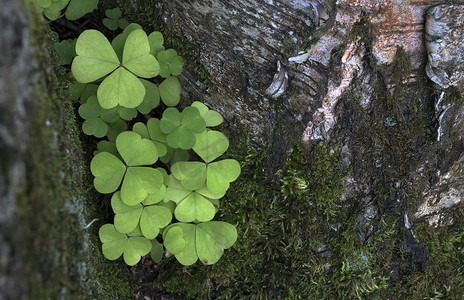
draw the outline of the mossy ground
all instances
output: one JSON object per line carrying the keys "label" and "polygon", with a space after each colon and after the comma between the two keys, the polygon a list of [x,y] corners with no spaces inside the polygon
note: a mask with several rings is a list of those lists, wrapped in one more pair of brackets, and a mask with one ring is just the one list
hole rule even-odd
{"label": "mossy ground", "polygon": [[[22,191],[18,196],[18,204],[21,210],[22,236],[23,241],[20,251],[23,261],[29,299],[129,299],[135,296],[129,285],[127,270],[103,258],[98,241],[97,229],[104,219],[101,208],[101,200],[93,193],[88,191],[91,181],[88,168],[89,158],[82,143],[79,123],[76,119],[75,108],[72,102],[68,100],[65,90],[69,82],[69,77],[62,68],[56,67],[54,52],[48,30],[39,14],[34,0],[24,0],[23,5],[28,18],[31,43],[35,49],[38,65],[36,92],[37,100],[30,120],[31,128],[27,164],[28,169],[27,178]],[[92,225],[86,227],[94,217],[101,220]]]}

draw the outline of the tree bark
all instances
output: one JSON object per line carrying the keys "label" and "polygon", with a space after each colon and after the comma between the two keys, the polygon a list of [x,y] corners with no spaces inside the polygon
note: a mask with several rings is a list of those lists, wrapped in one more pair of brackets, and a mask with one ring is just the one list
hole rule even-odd
{"label": "tree bark", "polygon": [[[186,67],[181,76],[183,105],[199,99],[224,116],[233,154],[242,164],[242,175],[222,201],[221,218],[237,225],[240,239],[213,268],[198,265],[183,269],[171,259],[156,265],[146,261],[131,269],[130,278],[126,268],[102,259],[97,233],[98,221],[86,231],[91,220],[101,217],[100,199],[82,185],[88,182],[88,157],[82,156],[73,107],[63,93],[68,81],[48,56],[52,40],[41,30],[34,30],[38,16],[33,0],[24,0],[24,12],[16,1],[9,0],[0,14],[0,48],[4,51],[0,60],[0,148],[2,159],[0,217],[0,299],[22,299],[26,291],[35,297],[72,299],[91,295],[111,299],[133,297],[132,290],[125,286],[129,277],[138,299],[161,298],[160,288],[180,295],[162,295],[174,299],[187,297],[288,299],[293,297],[331,299],[356,297],[393,299],[461,296],[464,289],[461,273],[464,256],[460,248],[463,241],[464,143],[463,103],[464,81],[463,29],[464,5],[458,1],[374,0],[197,0],[117,1],[129,20],[141,24],[146,31],[162,30],[168,45],[179,51],[186,61]],[[115,4],[109,0],[100,2],[105,9]],[[23,181],[26,186],[18,196],[18,187]],[[31,55],[28,34],[35,49]],[[17,278],[30,274],[25,283]],[[26,26],[25,11],[31,25]]]}

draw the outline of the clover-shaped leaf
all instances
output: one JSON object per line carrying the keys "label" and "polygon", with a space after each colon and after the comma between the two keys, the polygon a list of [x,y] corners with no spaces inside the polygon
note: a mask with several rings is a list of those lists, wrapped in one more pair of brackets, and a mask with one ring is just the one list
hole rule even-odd
{"label": "clover-shaped leaf", "polygon": [[139,24],[135,23],[131,23],[125,28],[124,29],[122,33],[118,35],[112,40],[111,44],[119,59],[120,60],[122,60],[122,56],[124,48],[128,35],[133,31],[137,29],[142,29],[142,28]]}
{"label": "clover-shaped leaf", "polygon": [[86,103],[88,99],[92,96],[97,96],[98,85],[94,84],[86,84],[86,85],[80,96],[80,99],[81,103]]}
{"label": "clover-shaped leaf", "polygon": [[125,164],[121,162],[118,158],[111,154],[104,152],[98,154],[91,160],[91,172],[95,176],[94,183],[95,189],[101,193],[110,193],[115,191],[119,186],[123,177],[121,189],[121,199],[126,205],[133,206],[143,201],[148,195],[156,192],[163,183],[163,175],[156,169],[141,166],[154,164],[158,157],[156,146],[150,141],[131,131],[126,131],[119,134],[116,140],[116,147]]}
{"label": "clover-shaped leaf", "polygon": [[172,253],[173,254],[177,254],[183,251],[187,243],[183,237],[183,231],[181,227],[179,226],[172,228],[166,233],[164,241],[164,245],[168,251]]}
{"label": "clover-shaped leaf", "polygon": [[138,113],[137,114],[137,109],[133,108],[128,108],[121,106],[117,106],[117,110],[119,115],[121,119],[128,121],[129,121],[136,117]]}
{"label": "clover-shaped leaf", "polygon": [[106,152],[102,152],[93,157],[90,167],[92,173],[95,177],[94,181],[94,185],[97,191],[104,194],[114,192],[119,186],[124,176],[126,171],[126,167],[118,158],[111,154]]}
{"label": "clover-shaped leaf", "polygon": [[161,131],[160,126],[160,120],[156,118],[152,118],[148,120],[146,127],[142,122],[135,123],[133,127],[133,131],[136,132],[145,138],[152,140],[156,146],[160,157],[166,155],[167,149],[165,144],[166,140],[166,134]]}
{"label": "clover-shaped leaf", "polygon": [[203,160],[207,163],[211,162],[220,156],[229,148],[229,142],[226,136],[219,131],[207,130],[202,133],[195,135],[196,139],[196,143],[193,149]]}
{"label": "clover-shaped leaf", "polygon": [[103,19],[103,23],[108,29],[113,30],[113,31],[118,29],[118,27],[122,29],[123,29],[129,25],[128,21],[126,19],[122,18],[121,17],[121,11],[118,7],[113,9],[109,9],[105,11],[105,15],[108,17]]}
{"label": "clover-shaped leaf", "polygon": [[151,258],[157,263],[161,262],[164,252],[164,250],[163,245],[156,240],[157,239],[151,239],[152,247],[150,254]]}
{"label": "clover-shaped leaf", "polygon": [[98,118],[93,118],[95,119],[91,119],[85,120],[83,124],[82,123],[82,128],[83,132],[87,135],[92,136],[92,135],[98,138],[102,138],[103,137],[107,134],[108,130],[108,126],[102,119]]}
{"label": "clover-shaped leaf", "polygon": [[143,84],[145,88],[145,94],[144,98],[142,102],[137,108],[138,111],[143,114],[147,114],[159,105],[160,101],[160,97],[158,87],[154,84],[146,80],[140,79]]}
{"label": "clover-shaped leaf", "polygon": [[212,220],[216,212],[216,209],[212,202],[213,198],[215,200],[222,198],[224,194],[215,194],[211,192],[204,186],[200,189],[196,190],[187,190],[182,185],[175,177],[171,176],[167,190],[166,196],[166,200],[174,201],[177,205],[175,212],[176,219],[182,222],[204,222]]}
{"label": "clover-shaped leaf", "polygon": [[79,98],[84,90],[86,88],[87,84],[79,83],[80,82],[75,82],[71,84],[70,83],[68,91],[69,93],[69,98],[74,101],[78,99],[80,99]]}
{"label": "clover-shaped leaf", "polygon": [[197,101],[194,101],[191,106],[195,107],[199,110],[200,114],[205,121],[207,127],[213,127],[219,125],[223,122],[223,119],[221,115],[217,112],[209,109],[206,105],[201,102]]}
{"label": "clover-shaped leaf", "polygon": [[159,64],[155,58],[149,53],[150,48],[146,34],[142,29],[135,29],[128,35],[124,45],[124,49],[121,63],[117,55],[108,40],[99,32],[95,30],[86,30],[79,37],[76,44],[76,50],[77,56],[74,60],[72,66],[72,72],[77,81],[84,83],[91,82],[101,78],[109,73],[110,75],[106,77],[98,88],[97,95],[100,106],[105,109],[110,109],[118,105],[118,104],[127,108],[134,108],[141,104],[145,95],[145,86],[136,76],[147,78],[156,76],[159,72]]}
{"label": "clover-shaped leaf", "polygon": [[111,205],[115,213],[114,225],[117,231],[123,233],[128,233],[134,230],[139,224],[142,233],[146,238],[153,239],[158,235],[159,229],[167,226],[172,221],[172,214],[170,210],[164,206],[156,205],[155,204],[161,201],[166,193],[166,189],[163,184],[157,193],[153,194],[145,199],[143,202],[133,206],[126,205],[122,200],[118,191],[112,196]]}
{"label": "clover-shaped leaf", "polygon": [[236,160],[230,159],[227,159],[212,163],[207,166],[207,178],[206,180],[208,189],[215,193],[224,193],[229,189],[230,183],[236,180],[240,174],[241,170],[240,165]]}
{"label": "clover-shaped leaf", "polygon": [[200,133],[204,131],[206,127],[203,119],[199,114],[198,109],[191,107],[186,107],[181,113],[175,108],[169,108],[164,111],[163,116],[160,122],[160,127],[163,132],[167,134],[166,142],[171,148],[191,149],[195,144],[195,133]]}
{"label": "clover-shaped leaf", "polygon": [[150,46],[150,53],[154,56],[156,57],[159,52],[165,49],[163,45],[164,43],[164,38],[162,34],[158,31],[154,31],[156,32],[152,32],[148,37]]}
{"label": "clover-shaped leaf", "polygon": [[239,176],[241,171],[239,163],[235,160],[231,159],[226,159],[221,161],[211,162],[221,155],[227,150],[229,143],[226,137],[221,132],[209,130],[197,135],[197,141],[193,149],[206,162],[178,162],[173,165],[171,169],[172,173],[182,184],[185,188],[195,190],[201,188],[206,183],[207,188],[212,192],[218,194],[222,194],[226,192],[229,187],[231,182],[235,181]]}
{"label": "clover-shaped leaf", "polygon": [[74,60],[72,66],[72,71],[73,75],[78,82],[85,83],[93,82],[118,68],[120,63],[118,58],[111,45],[103,34],[96,30],[87,30],[82,32],[76,43],[76,52],[77,56]]}
{"label": "clover-shaped leaf", "polygon": [[98,153],[105,152],[112,154],[116,156],[117,150],[116,146],[114,142],[104,140],[97,143],[97,151],[96,149],[93,153],[94,156],[98,154]]}
{"label": "clover-shaped leaf", "polygon": [[49,19],[52,20],[56,20],[60,15],[60,11],[64,9],[68,4],[70,0],[53,0],[49,1],[45,0],[38,0],[38,5],[43,8],[44,15]]}
{"label": "clover-shaped leaf", "polygon": [[111,119],[110,118],[107,110],[103,110],[100,106],[96,97],[97,96],[90,96],[87,101],[79,107],[79,114],[85,121],[82,126],[84,133],[88,135],[93,135],[100,138],[106,135],[109,129],[109,128],[106,122],[112,122],[119,119],[119,117],[117,114],[115,120]]}
{"label": "clover-shaped leaf", "polygon": [[91,96],[93,97],[89,97],[88,101],[83,104],[79,107],[78,112],[81,117],[86,120],[89,119],[98,118],[100,115],[102,111],[97,99],[95,96]]}
{"label": "clover-shaped leaf", "polygon": [[58,57],[58,64],[61,65],[65,65],[70,64],[74,56],[76,56],[75,47],[76,42],[75,38],[74,40],[68,39],[70,40],[65,40],[53,44],[55,50],[56,50]]}
{"label": "clover-shaped leaf", "polygon": [[180,83],[177,77],[172,76],[167,78],[159,85],[159,91],[161,99],[165,105],[170,106],[175,106],[180,102],[181,87]]}
{"label": "clover-shaped leaf", "polygon": [[[184,265],[193,265],[199,258],[202,263],[209,265],[216,263],[222,255],[225,249],[230,248],[235,242],[237,238],[237,232],[235,227],[229,223],[214,221],[202,223],[196,225],[189,223],[176,223],[167,227],[163,233],[163,240],[166,248],[173,246],[179,247],[172,247],[176,250],[183,249],[173,253],[178,261]],[[183,248],[181,247],[183,243],[182,240],[186,242]],[[182,235],[180,235],[180,230],[175,228],[180,228],[182,231]],[[176,230],[171,235],[170,230]]]}
{"label": "clover-shaped leaf", "polygon": [[99,236],[102,243],[102,251],[105,257],[110,260],[117,260],[122,254],[127,265],[133,266],[138,263],[142,257],[150,252],[153,244],[147,238],[143,237],[139,228],[128,234],[119,233],[115,228],[113,224],[104,224],[99,231]]}
{"label": "clover-shaped leaf", "polygon": [[160,71],[159,75],[162,77],[167,78],[171,75],[178,76],[182,71],[184,62],[182,57],[178,56],[176,50],[172,49],[165,50],[159,51],[157,55],[157,59],[160,64]]}
{"label": "clover-shaped leaf", "polygon": [[86,14],[91,12],[97,8],[99,0],[71,0],[66,10],[66,14],[65,15],[68,20],[76,20],[82,17]]}
{"label": "clover-shaped leaf", "polygon": [[107,135],[109,140],[113,142],[115,142],[119,134],[127,130],[127,123],[124,121],[120,119],[119,119],[115,122],[111,122],[113,123],[108,124],[109,128]]}

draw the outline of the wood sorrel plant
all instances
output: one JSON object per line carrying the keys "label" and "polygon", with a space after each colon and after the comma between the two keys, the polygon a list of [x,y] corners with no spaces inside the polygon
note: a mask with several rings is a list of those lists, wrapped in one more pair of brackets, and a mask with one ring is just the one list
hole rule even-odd
{"label": "wood sorrel plant", "polygon": [[[130,131],[127,123],[137,116],[138,112],[148,114],[162,102],[167,106],[175,106],[179,103],[181,88],[177,76],[182,72],[183,60],[173,49],[164,50],[164,38],[158,31],[148,35],[136,24],[130,24],[110,43],[103,34],[95,30],[85,30],[76,41],[76,56],[72,63],[72,73],[78,83],[72,88],[74,97],[82,99],[79,113],[84,120],[83,133],[106,139],[99,142],[90,166],[96,191],[105,194],[112,194],[111,205],[115,214],[114,224],[104,224],[99,231],[104,256],[111,260],[118,259],[122,254],[127,265],[135,265],[148,252],[156,262],[160,261],[166,250],[173,254],[182,265],[192,265],[199,259],[205,264],[214,264],[220,259],[224,250],[231,247],[237,239],[237,229],[229,223],[213,220],[219,206],[219,201],[225,194],[231,182],[237,179],[241,171],[239,163],[232,159],[217,160],[229,148],[229,142],[225,135],[210,128],[221,124],[223,120],[221,115],[200,102],[196,102],[180,111],[173,107],[166,108],[159,119],[152,117],[146,123],[140,122],[133,124]],[[194,152],[202,161],[188,161]]]}

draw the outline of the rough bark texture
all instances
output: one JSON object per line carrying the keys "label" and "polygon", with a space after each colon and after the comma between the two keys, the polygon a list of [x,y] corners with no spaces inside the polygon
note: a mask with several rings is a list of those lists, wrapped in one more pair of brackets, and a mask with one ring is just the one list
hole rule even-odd
{"label": "rough bark texture", "polygon": [[[460,299],[464,290],[462,243],[464,239],[463,197],[464,149],[462,43],[463,4],[458,1],[410,0],[298,0],[196,0],[120,1],[119,4],[130,21],[140,23],[147,32],[161,29],[168,44],[180,52],[188,64],[181,77],[184,104],[200,99],[224,115],[226,123],[223,128],[231,139],[231,156],[241,161],[242,174],[222,201],[220,219],[237,225],[240,240],[214,265],[183,268],[171,258],[157,265],[147,260],[131,269],[131,283],[138,299],[160,299],[160,288],[180,295],[167,298],[288,299],[308,298],[319,299],[412,299],[435,298]],[[133,294],[127,286],[127,269],[101,259],[95,228],[112,217],[100,212],[99,201],[93,192],[81,192],[80,187],[92,182],[86,175],[88,158],[75,154],[79,148],[71,105],[60,92],[68,78],[48,61],[48,55],[38,54],[41,81],[36,90],[42,108],[34,113],[28,164],[32,170],[24,175],[24,156],[28,129],[23,107],[27,98],[30,65],[14,64],[7,50],[0,63],[8,67],[0,69],[0,87],[11,86],[10,96],[4,96],[2,87],[0,129],[2,158],[9,154],[6,170],[20,175],[0,177],[1,203],[0,268],[0,297],[19,299],[24,288],[21,284],[13,292],[2,287],[20,283],[9,275],[22,269],[33,276],[27,282],[28,293],[46,298],[88,298],[91,294],[100,299],[132,298]],[[27,49],[22,16],[16,3],[10,2],[0,18],[4,28],[0,41],[2,49]],[[36,47],[50,46],[50,38],[35,30],[30,33]],[[14,200],[15,186],[26,175],[28,185],[19,201]],[[23,243],[23,266],[3,257],[16,257],[19,240]],[[30,22],[37,22],[37,15],[29,0],[26,6]],[[22,215],[23,238],[10,232],[19,225],[18,210]],[[89,233],[82,229],[94,218],[99,218]],[[19,79],[19,88],[3,83],[12,81],[9,75]],[[19,126],[5,127],[12,115]],[[44,219],[38,227],[28,216]],[[101,1],[103,7],[113,6],[113,1]],[[92,17],[104,15],[103,8]],[[18,99],[12,105],[8,98]]]}
{"label": "rough bark texture", "polygon": [[[243,209],[234,204],[224,209],[226,217],[245,227],[242,238],[247,240],[235,248],[248,259],[240,259],[237,253],[230,254],[232,262],[224,262],[219,268],[232,268],[230,277],[218,275],[219,270],[205,271],[194,268],[192,279],[204,284],[182,284],[177,282],[182,276],[160,275],[162,284],[170,288],[226,297],[245,297],[263,295],[273,298],[294,295],[330,298],[359,296],[388,297],[456,297],[463,287],[453,234],[462,228],[461,206],[462,138],[461,127],[462,61],[462,6],[457,2],[443,4],[439,1],[392,0],[386,1],[343,0],[339,1],[293,1],[278,0],[260,1],[193,1],[161,0],[155,3],[134,0],[131,5],[122,5],[133,20],[176,35],[171,41],[175,48],[182,36],[189,47],[182,55],[194,55],[210,76],[202,81],[193,67],[184,72],[183,85],[185,102],[201,99],[224,114],[233,133],[236,127],[247,127],[255,144],[264,148],[264,157],[250,165],[265,170],[264,178],[244,167],[247,180],[271,180],[281,186],[275,190],[259,184],[251,189],[245,181],[230,200],[249,207]],[[426,75],[426,70],[433,81],[447,77],[447,85],[435,86]],[[254,200],[243,200],[241,193],[250,193],[254,191]],[[242,218],[229,216],[229,212],[242,213]],[[157,18],[149,11],[157,11],[162,18]],[[452,271],[443,270],[443,260]]]}
{"label": "rough bark texture", "polygon": [[27,36],[27,24],[24,16],[21,11],[20,3],[16,1],[8,1],[2,6],[4,7],[0,13],[0,24],[3,29],[0,34],[0,48],[3,54],[0,60],[0,152],[1,162],[0,187],[0,299],[22,299],[24,294],[24,282],[20,279],[23,277],[21,263],[19,258],[18,247],[21,236],[19,217],[19,211],[16,201],[16,194],[25,180],[25,160],[29,131],[28,116],[30,112],[30,108],[33,103],[31,89],[32,79],[30,75],[34,70],[35,61],[29,50],[30,46]]}

